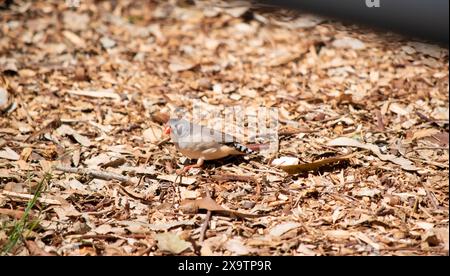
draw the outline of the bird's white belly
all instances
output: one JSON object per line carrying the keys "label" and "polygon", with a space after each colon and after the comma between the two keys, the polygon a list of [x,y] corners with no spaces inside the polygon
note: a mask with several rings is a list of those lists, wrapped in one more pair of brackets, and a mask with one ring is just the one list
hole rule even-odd
{"label": "bird's white belly", "polygon": [[220,159],[228,156],[231,154],[230,149],[230,147],[226,146],[221,146],[221,147],[206,149],[208,150],[199,151],[187,149],[179,149],[180,152],[184,155],[191,159],[198,159],[211,160]]}

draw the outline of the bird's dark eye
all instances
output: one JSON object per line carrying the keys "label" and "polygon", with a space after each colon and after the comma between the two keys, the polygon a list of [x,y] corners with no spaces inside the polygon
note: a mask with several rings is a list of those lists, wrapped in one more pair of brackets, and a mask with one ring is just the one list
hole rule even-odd
{"label": "bird's dark eye", "polygon": [[176,134],[180,137],[185,137],[189,135],[189,124],[187,123],[181,123],[176,126]]}

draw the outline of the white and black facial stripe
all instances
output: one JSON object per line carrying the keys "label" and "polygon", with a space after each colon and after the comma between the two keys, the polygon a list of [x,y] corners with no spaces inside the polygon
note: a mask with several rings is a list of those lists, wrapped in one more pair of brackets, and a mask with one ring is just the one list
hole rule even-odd
{"label": "white and black facial stripe", "polygon": [[191,124],[188,121],[180,119],[170,119],[169,122],[168,122],[174,135],[176,135],[178,138],[187,137],[192,134]]}

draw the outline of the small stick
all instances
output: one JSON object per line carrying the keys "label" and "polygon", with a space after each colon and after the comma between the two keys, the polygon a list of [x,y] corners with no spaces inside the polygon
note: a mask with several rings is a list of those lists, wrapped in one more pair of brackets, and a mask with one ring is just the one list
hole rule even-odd
{"label": "small stick", "polygon": [[[0,198],[6,197],[7,198],[17,198],[25,200],[32,200],[34,196],[34,195],[29,194],[19,193],[8,191],[2,191],[4,192],[0,193]],[[47,204],[52,205],[61,205],[61,203],[60,201],[49,198],[43,197],[42,196],[37,199],[38,202]]]}
{"label": "small stick", "polygon": [[[209,210],[207,210],[207,213],[200,232],[200,236],[199,240],[201,244],[204,240],[205,235],[209,224],[209,222],[211,218],[212,212]],[[211,196],[208,189],[206,188],[205,187],[206,193],[208,198],[212,197]]]}
{"label": "small stick", "polygon": [[126,190],[125,187],[122,186],[116,183],[115,185],[119,188],[119,193],[121,193],[123,195],[128,196],[134,199],[139,200],[144,204],[148,204],[148,205],[152,204],[152,202],[137,195],[131,192]]}
{"label": "small stick", "polygon": [[66,167],[58,165],[53,168],[56,170],[61,171],[69,173],[74,173],[82,175],[88,175],[94,178],[105,180],[117,180],[123,183],[129,184],[133,184],[129,177],[119,174],[111,172],[106,172],[98,170],[88,169],[78,168]]}

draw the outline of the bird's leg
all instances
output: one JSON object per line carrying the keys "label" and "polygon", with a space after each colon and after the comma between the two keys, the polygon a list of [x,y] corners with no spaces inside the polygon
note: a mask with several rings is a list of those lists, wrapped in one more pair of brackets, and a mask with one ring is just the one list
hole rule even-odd
{"label": "bird's leg", "polygon": [[200,168],[202,167],[204,163],[204,159],[203,158],[199,158],[201,159],[198,159],[196,164],[192,165],[185,166],[182,171],[178,170],[177,171],[178,174],[183,174],[190,170],[190,169],[195,168]]}

